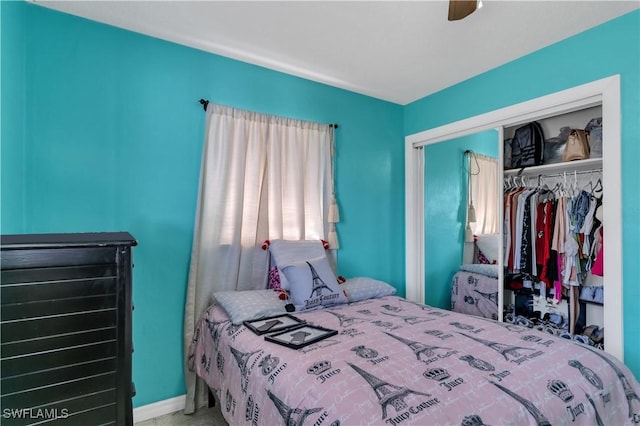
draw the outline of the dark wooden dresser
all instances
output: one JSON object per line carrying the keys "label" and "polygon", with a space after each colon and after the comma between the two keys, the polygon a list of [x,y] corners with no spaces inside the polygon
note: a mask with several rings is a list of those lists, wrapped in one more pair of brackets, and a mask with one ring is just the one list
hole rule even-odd
{"label": "dark wooden dresser", "polygon": [[0,235],[0,304],[1,328],[0,367],[1,381],[0,385],[1,403],[0,423],[4,425],[132,425],[132,361],[132,248],[137,242],[128,232],[110,233]]}

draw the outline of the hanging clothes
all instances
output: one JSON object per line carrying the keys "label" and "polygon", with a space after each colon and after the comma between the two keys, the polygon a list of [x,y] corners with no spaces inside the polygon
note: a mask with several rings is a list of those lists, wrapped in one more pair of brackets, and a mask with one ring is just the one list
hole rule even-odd
{"label": "hanging clothes", "polygon": [[597,259],[601,259],[602,221],[597,217],[601,213],[602,197],[596,197],[593,189],[599,186],[601,193],[601,186],[599,178],[595,186],[591,182],[592,192],[577,189],[577,177],[571,185],[564,182],[551,190],[546,186],[540,186],[541,176],[537,187],[528,187],[522,184],[514,187],[506,182],[503,202],[504,210],[504,262],[507,274],[507,281],[517,288],[521,288],[524,282],[543,283],[546,288],[554,288],[555,299],[560,300],[562,288],[582,285],[591,271]]}

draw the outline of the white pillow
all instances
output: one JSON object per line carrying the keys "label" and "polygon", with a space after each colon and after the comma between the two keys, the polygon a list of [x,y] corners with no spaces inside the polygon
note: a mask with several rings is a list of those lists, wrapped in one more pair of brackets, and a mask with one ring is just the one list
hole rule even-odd
{"label": "white pillow", "polygon": [[295,306],[297,311],[343,303],[347,303],[347,299],[337,281],[326,256],[325,256],[290,264],[282,269],[283,274],[289,283],[290,287],[289,292],[291,301]]}
{"label": "white pillow", "polygon": [[286,276],[282,272],[286,267],[309,259],[313,259],[322,257],[326,257],[325,250],[323,244],[320,240],[270,240],[269,250],[280,273],[280,285],[282,289],[289,290],[291,287]]}
{"label": "white pillow", "polygon": [[347,298],[350,303],[368,299],[376,298],[396,294],[396,289],[388,283],[367,277],[356,277],[348,279],[341,285],[347,296]]}
{"label": "white pillow", "polygon": [[460,266],[460,270],[487,276],[493,278],[498,278],[498,265],[492,264],[464,264]]}
{"label": "white pillow", "polygon": [[224,291],[214,292],[213,296],[216,301],[223,309],[233,324],[240,324],[244,321],[249,321],[275,315],[286,312],[285,306],[287,302],[279,299],[278,293],[270,289],[265,290],[235,291]]}
{"label": "white pillow", "polygon": [[491,263],[497,263],[498,261],[500,241],[500,236],[497,234],[482,234],[477,236],[476,244],[478,248]]}

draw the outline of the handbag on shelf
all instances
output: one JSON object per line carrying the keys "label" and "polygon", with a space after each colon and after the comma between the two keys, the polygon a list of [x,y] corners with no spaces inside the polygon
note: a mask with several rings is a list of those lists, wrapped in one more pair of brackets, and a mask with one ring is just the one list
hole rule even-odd
{"label": "handbag on shelf", "polygon": [[584,130],[588,132],[589,136],[590,158],[602,158],[602,141],[603,143],[602,136],[603,131],[602,122],[602,117],[597,117],[590,120],[588,124],[586,125]]}
{"label": "handbag on shelf", "polygon": [[516,129],[514,136],[511,140],[511,162],[510,166],[514,168],[519,168],[533,166],[537,166],[543,164],[544,148],[545,139],[543,130],[541,126],[538,122],[533,121],[522,126]]}
{"label": "handbag on shelf", "polygon": [[545,140],[544,153],[544,164],[552,164],[559,163],[563,162],[563,157],[566,144],[571,131],[571,127],[562,127],[559,132],[558,136],[553,137]]}
{"label": "handbag on shelf", "polygon": [[581,160],[590,158],[590,154],[589,135],[586,131],[578,129],[572,129],[567,141],[563,155],[563,161],[567,162],[568,161]]}

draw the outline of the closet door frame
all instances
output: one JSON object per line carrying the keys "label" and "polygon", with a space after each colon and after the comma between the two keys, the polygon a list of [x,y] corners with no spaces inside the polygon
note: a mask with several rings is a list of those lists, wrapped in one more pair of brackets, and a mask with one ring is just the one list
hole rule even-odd
{"label": "closet door frame", "polygon": [[[425,303],[425,294],[431,283],[425,282],[425,202],[424,183],[425,169],[423,147],[432,144],[492,129],[496,130],[499,136],[499,166],[503,168],[503,131],[505,127],[511,127],[528,122],[575,111],[598,105],[602,105],[603,131],[603,186],[607,194],[603,207],[603,213],[607,239],[607,255],[603,258],[607,283],[604,287],[604,325],[607,329],[607,352],[624,361],[622,237],[621,130],[620,76],[615,75],[606,78],[523,102],[410,135],[405,137],[405,212],[406,276],[405,293],[408,300]],[[503,283],[502,244],[500,248],[499,282]],[[499,285],[499,303],[503,304],[504,290]],[[503,221],[503,207],[499,206],[500,220]],[[498,308],[499,320],[502,320],[502,310]],[[503,183],[501,179],[499,183],[501,190]],[[443,285],[439,282],[432,285]]]}

